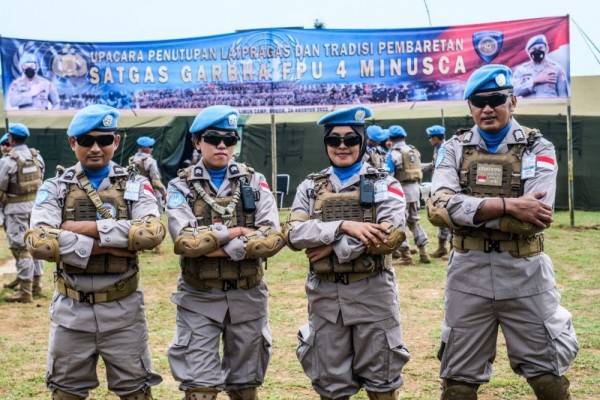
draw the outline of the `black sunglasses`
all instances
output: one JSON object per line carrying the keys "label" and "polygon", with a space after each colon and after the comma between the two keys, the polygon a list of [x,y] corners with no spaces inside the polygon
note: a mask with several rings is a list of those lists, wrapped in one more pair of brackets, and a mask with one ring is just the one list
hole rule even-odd
{"label": "black sunglasses", "polygon": [[491,95],[485,96],[474,95],[469,98],[470,103],[474,106],[478,108],[485,108],[488,104],[492,109],[499,106],[505,104],[509,96],[509,95],[501,93],[496,93]]}
{"label": "black sunglasses", "polygon": [[340,147],[342,143],[347,147],[351,147],[356,146],[360,144],[362,139],[359,135],[351,134],[352,135],[347,135],[343,137],[335,135],[331,135],[324,137],[324,141],[327,146],[336,147]]}
{"label": "black sunglasses", "polygon": [[115,140],[115,135],[101,135],[97,136],[85,135],[76,137],[76,140],[79,146],[86,147],[92,147],[96,143],[101,147],[105,147],[113,144]]}
{"label": "black sunglasses", "polygon": [[222,142],[228,147],[236,145],[239,140],[237,134],[233,133],[228,133],[224,135],[216,131],[206,131],[202,136],[202,140],[207,143],[212,145],[217,146]]}

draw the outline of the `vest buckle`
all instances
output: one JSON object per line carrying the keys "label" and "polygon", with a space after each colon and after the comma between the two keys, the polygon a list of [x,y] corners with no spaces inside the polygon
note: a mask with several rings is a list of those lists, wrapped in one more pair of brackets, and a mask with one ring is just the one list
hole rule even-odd
{"label": "vest buckle", "polygon": [[346,285],[350,284],[349,273],[335,273],[334,279],[334,283],[340,283]]}
{"label": "vest buckle", "polygon": [[486,253],[490,253],[493,251],[500,252],[500,241],[498,240],[484,239],[484,252]]}
{"label": "vest buckle", "polygon": [[238,288],[238,281],[236,280],[223,280],[222,290],[226,292],[226,291],[233,290]]}
{"label": "vest buckle", "polygon": [[95,304],[95,296],[94,292],[88,292],[78,291],[79,298],[78,301],[83,303],[87,303],[91,305]]}

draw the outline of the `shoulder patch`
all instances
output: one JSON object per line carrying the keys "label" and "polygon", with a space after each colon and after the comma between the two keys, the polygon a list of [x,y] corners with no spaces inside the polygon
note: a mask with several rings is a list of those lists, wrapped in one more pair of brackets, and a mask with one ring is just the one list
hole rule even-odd
{"label": "shoulder patch", "polygon": [[49,196],[49,184],[45,181],[39,189],[38,189],[35,200],[35,206],[40,205],[46,202]]}
{"label": "shoulder patch", "polygon": [[167,194],[167,208],[176,208],[182,205],[185,201],[185,196],[178,190],[174,188],[170,188]]}

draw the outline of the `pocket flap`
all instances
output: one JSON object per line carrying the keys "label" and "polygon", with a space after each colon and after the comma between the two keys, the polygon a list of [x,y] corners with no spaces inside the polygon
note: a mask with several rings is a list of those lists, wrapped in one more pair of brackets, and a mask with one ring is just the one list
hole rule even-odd
{"label": "pocket flap", "polygon": [[559,337],[561,333],[565,331],[571,322],[571,314],[568,310],[563,307],[559,305],[557,309],[551,317],[544,321],[544,324],[548,332],[553,340]]}
{"label": "pocket flap", "polygon": [[298,339],[302,342],[312,347],[314,342],[314,335],[312,330],[310,327],[309,323],[307,323],[300,328],[298,332]]}

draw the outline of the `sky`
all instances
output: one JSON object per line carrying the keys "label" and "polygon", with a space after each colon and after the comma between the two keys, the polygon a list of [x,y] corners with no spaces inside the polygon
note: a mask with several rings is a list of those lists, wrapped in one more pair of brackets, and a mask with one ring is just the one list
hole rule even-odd
{"label": "sky", "polygon": [[[300,27],[311,28],[315,19],[323,21],[327,28],[337,29],[408,28],[429,26],[424,0],[303,0],[299,1],[267,0],[230,0],[212,1],[190,0],[107,0],[97,1],[67,0],[0,0],[0,35],[21,38],[71,41],[129,41],[186,38],[232,32],[236,30],[271,27]],[[463,0],[427,0],[433,27],[551,16],[570,15],[583,29],[600,48],[600,2],[592,0],[536,0],[532,1],[516,0],[491,1]],[[600,75],[600,65],[588,48],[575,25],[571,21],[571,75]]]}

